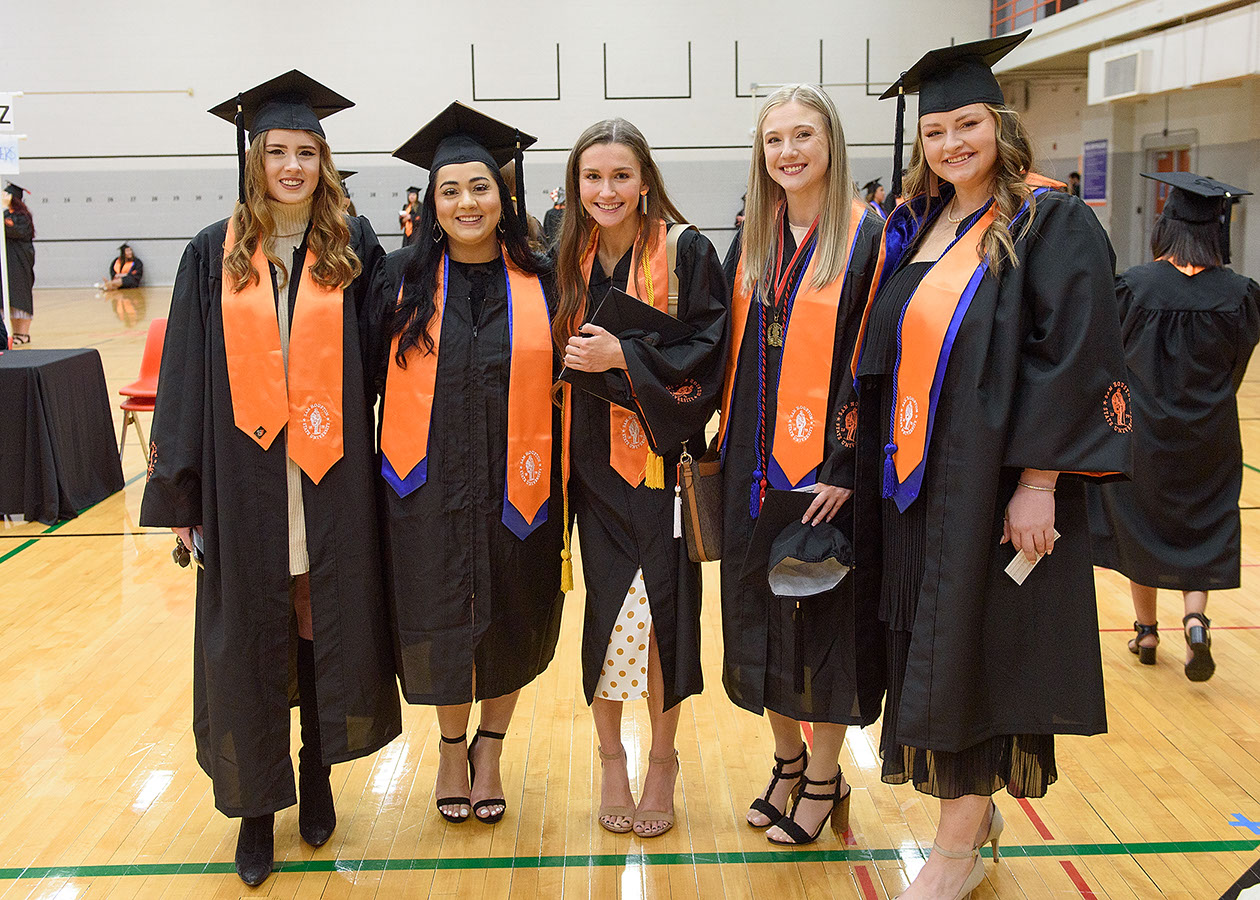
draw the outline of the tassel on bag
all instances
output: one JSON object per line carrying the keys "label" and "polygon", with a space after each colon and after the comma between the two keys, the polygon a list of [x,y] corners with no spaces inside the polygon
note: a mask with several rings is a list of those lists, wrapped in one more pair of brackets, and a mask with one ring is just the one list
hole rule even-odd
{"label": "tassel on bag", "polygon": [[674,522],[673,535],[675,539],[683,538],[682,507],[681,493],[682,471],[682,466],[680,462],[677,468],[677,476],[674,491]]}

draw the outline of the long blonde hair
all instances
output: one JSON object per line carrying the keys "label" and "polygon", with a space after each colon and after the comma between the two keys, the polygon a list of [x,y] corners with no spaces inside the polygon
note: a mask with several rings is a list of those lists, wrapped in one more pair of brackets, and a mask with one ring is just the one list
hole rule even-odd
{"label": "long blonde hair", "polygon": [[[1025,179],[1033,170],[1034,160],[1031,141],[1017,111],[1006,106],[982,104],[995,119],[996,155],[992,191],[996,213],[995,218],[981,237],[980,244],[994,275],[1000,275],[1003,266],[1019,267],[1020,262],[1015,250],[1015,242],[1026,234],[1031,225],[1036,203],[1032,188]],[[924,193],[935,193],[937,176],[930,169],[923,150],[921,130],[916,126],[916,134],[909,169],[904,181],[904,195],[908,198]],[[1016,235],[1012,235],[1011,225],[1025,202],[1029,204],[1029,212]]]}
{"label": "long blonde hair", "polygon": [[841,121],[833,101],[820,86],[812,84],[789,84],[769,95],[759,114],[748,180],[742,250],[744,262],[742,289],[750,293],[762,282],[759,296],[762,302],[769,302],[771,273],[769,264],[780,236],[776,214],[779,204],[785,200],[785,193],[767,172],[763,134],[764,122],[770,111],[784,104],[797,102],[817,112],[822,117],[829,144],[829,165],[826,175],[827,180],[818,227],[812,284],[816,288],[822,288],[839,277],[847,255],[852,204],[856,200]]}
{"label": "long blonde hair", "polygon": [[[581,261],[594,227],[593,219],[586,215],[580,199],[579,168],[582,154],[593,145],[617,144],[628,148],[635,156],[647,194],[647,214],[643,216],[632,259],[638,261],[651,252],[656,241],[658,228],[652,226],[662,221],[686,222],[667,194],[661,173],[652,156],[649,144],[636,126],[623,118],[611,118],[595,123],[580,135],[569,156],[565,176],[565,194],[568,198],[556,247],[556,283],[559,299],[552,327],[554,344],[561,351],[580,326],[585,313],[588,286],[583,279]],[[632,277],[637,277],[637,266],[632,266]]]}
{"label": "long blonde hair", "polygon": [[[362,271],[362,263],[349,245],[350,233],[341,204],[344,196],[329,146],[319,135],[308,132],[318,148],[320,163],[319,180],[312,195],[311,224],[308,246],[317,261],[310,271],[316,283],[329,288],[347,287]],[[266,239],[273,233],[274,221],[267,203],[268,194],[264,164],[266,131],[254,137],[246,154],[245,169],[245,202],[236,204],[232,219],[235,242],[231,251],[224,256],[224,267],[236,292],[260,280],[261,274],[254,267],[252,257],[261,239],[264,252],[270,263],[287,274],[287,264],[269,250]]]}

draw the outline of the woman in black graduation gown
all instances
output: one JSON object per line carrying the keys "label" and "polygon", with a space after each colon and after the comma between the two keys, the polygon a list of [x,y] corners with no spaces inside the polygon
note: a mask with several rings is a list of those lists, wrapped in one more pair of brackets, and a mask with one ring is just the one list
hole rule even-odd
{"label": "woman in black graduation gown", "polygon": [[[339,183],[315,108],[324,116],[353,104],[297,72],[290,72],[211,110],[231,122],[240,102],[238,141],[252,133],[241,176],[241,198],[231,219],[208,226],[188,245],[178,269],[167,327],[141,524],[173,527],[185,546],[204,552],[204,569],[198,569],[193,669],[194,725],[198,761],[213,781],[216,806],[226,815],[242,817],[236,856],[237,873],[249,884],[259,884],[272,869],[274,812],[299,802],[298,830],[309,845],[326,843],[336,824],[329,765],[373,753],[400,733],[401,721],[379,561],[373,482],[372,414],[358,327],[370,276],[383,255],[368,220],[343,216]],[[294,793],[289,733],[295,685],[301,724],[298,795]]]}
{"label": "woman in black graduation gown", "polygon": [[[851,391],[847,366],[873,272],[881,220],[853,191],[842,127],[835,105],[819,86],[787,85],[768,97],[759,117],[749,177],[745,223],[724,264],[732,290],[732,345],[722,422],[724,517],[722,572],[723,679],[728,695],[740,707],[768,717],[775,737],[775,762],[769,787],[749,806],[747,821],[777,843],[809,843],[817,838],[829,816],[837,835],[846,830],[849,790],[838,763],[847,724],[868,725],[877,718],[882,690],[882,646],[855,641],[855,605],[864,602],[851,577],[799,605],[770,591],[765,556],[753,561],[753,534],[768,489],[813,491],[807,520],[824,531],[837,527],[852,538],[848,511],[834,518],[849,491],[839,488],[837,465],[856,425],[852,410],[839,404]],[[814,722],[814,753],[810,759],[801,736],[801,721]],[[800,788],[809,794],[789,807],[790,796]]]}
{"label": "woman in black graduation gown", "polygon": [[[919,91],[919,119],[905,193],[911,199],[891,213],[883,237],[878,291],[867,311],[857,366],[859,401],[856,485],[857,566],[878,584],[879,616],[888,632],[888,690],[882,727],[883,778],[940,797],[941,812],[932,854],[903,898],[966,896],[985,876],[977,846],[991,842],[995,857],[1003,822],[990,797],[1004,786],[1015,797],[1041,797],[1056,778],[1054,735],[1100,733],[1106,723],[1083,475],[1125,472],[1129,466],[1128,425],[1113,415],[1113,399],[1128,396],[1113,293],[1114,257],[1105,234],[1087,206],[1033,174],[1028,138],[1016,113],[1007,107],[989,66],[1022,40],[1026,33],[929,52],[884,96]],[[1025,561],[1041,560],[1021,585],[1007,571],[1014,550]]]}
{"label": "woman in black graduation gown", "polygon": [[1153,262],[1131,268],[1117,279],[1117,296],[1131,381],[1131,417],[1134,449],[1133,482],[1100,485],[1090,492],[1094,563],[1129,577],[1138,633],[1128,646],[1144,663],[1153,665],[1158,641],[1156,599],[1159,587],[1183,591],[1187,678],[1205,682],[1215,671],[1206,606],[1209,590],[1237,588],[1240,583],[1240,518],[1238,504],[1242,480],[1242,448],[1235,395],[1260,334],[1260,290],[1255,282],[1226,268],[1221,219],[1228,221],[1226,199],[1250,193],[1188,172],[1146,175],[1174,186],[1152,234]]}
{"label": "woman in black graduation gown", "polygon": [[133,248],[128,244],[124,243],[119,248],[119,255],[111,262],[109,275],[105,281],[100,284],[101,288],[106,291],[139,287],[143,278],[143,262],[135,256]]}
{"label": "woman in black graduation gown", "polygon": [[3,203],[3,211],[6,246],[6,271],[8,282],[14,346],[30,343],[30,329],[33,316],[33,294],[35,253],[33,243],[35,231],[29,209],[23,200],[25,189],[12,183],[6,183],[0,198]]}
{"label": "woman in black graduation gown", "polygon": [[400,225],[403,231],[403,246],[409,246],[417,242],[421,235],[419,225],[422,215],[422,209],[420,201],[421,190],[415,186],[409,186],[407,190],[407,201],[399,214]]}
{"label": "woman in black graduation gown", "polygon": [[[523,204],[514,210],[500,168],[536,139],[455,102],[398,149],[395,156],[431,171],[422,206],[421,240],[388,256],[371,291],[378,321],[373,330],[378,388],[383,396],[381,422],[382,478],[378,482],[384,520],[385,570],[392,608],[399,675],[407,702],[436,706],[441,737],[435,794],[438,810],[449,821],[499,822],[507,807],[499,770],[500,753],[520,691],[543,671],[554,655],[561,618],[560,561],[563,521],[559,472],[558,414],[549,396],[558,362],[550,341],[550,320],[541,277],[548,275],[546,260],[528,249]],[[472,743],[464,744],[473,701],[482,700],[480,723]]]}
{"label": "woman in black graduation gown", "polygon": [[[566,210],[556,250],[559,303],[553,335],[567,367],[579,372],[602,373],[600,394],[565,386],[571,411],[570,497],[580,531],[586,591],[586,614],[582,645],[583,687],[596,725],[605,775],[598,819],[604,829],[654,838],[673,827],[675,782],[679,769],[675,744],[681,701],[703,689],[700,662],[700,566],[692,562],[675,523],[677,468],[684,442],[697,457],[705,450],[705,427],[718,403],[725,347],[726,309],[725,287],[717,255],[708,239],[682,223],[642,133],[625,119],[608,119],[586,128],[571,151],[566,170],[566,196],[577,201]],[[689,337],[664,343],[656,333],[627,332],[621,338],[588,321],[611,287],[622,290],[693,327]],[[652,730],[648,768],[637,810],[630,789],[621,731],[622,701],[647,698]],[[677,278],[677,297],[669,298],[671,275]],[[669,251],[671,226],[676,242],[676,261]]]}

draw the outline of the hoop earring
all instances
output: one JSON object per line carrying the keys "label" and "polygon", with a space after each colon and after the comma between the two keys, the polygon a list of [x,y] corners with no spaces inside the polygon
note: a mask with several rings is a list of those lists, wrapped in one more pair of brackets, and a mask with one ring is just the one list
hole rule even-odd
{"label": "hoop earring", "polygon": [[439,223],[434,222],[432,239],[435,244],[441,242],[444,233],[441,228]]}
{"label": "hoop earring", "polygon": [[501,216],[496,227],[499,234],[503,236],[506,232],[505,219]]}

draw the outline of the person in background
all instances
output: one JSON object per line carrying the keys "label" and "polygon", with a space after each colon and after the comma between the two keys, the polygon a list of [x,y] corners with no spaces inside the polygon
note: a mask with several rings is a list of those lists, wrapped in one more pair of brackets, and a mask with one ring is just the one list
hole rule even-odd
{"label": "person in background", "polygon": [[865,202],[873,208],[873,210],[879,214],[881,218],[885,218],[887,214],[884,210],[883,206],[886,199],[886,191],[878,178],[865,184],[862,189],[865,197]]}
{"label": "person in background", "polygon": [[745,192],[741,197],[741,206],[734,218],[734,226],[737,230],[742,228],[745,220],[747,193]]}
{"label": "person in background", "polygon": [[143,278],[143,263],[134,253],[133,249],[128,243],[123,243],[119,248],[119,255],[111,262],[109,278],[98,285],[103,291],[109,291],[139,287]]}
{"label": "person in background", "polygon": [[[537,218],[526,213],[528,238],[532,249],[536,252],[545,254],[548,249],[543,226]],[[511,160],[502,167],[500,173],[509,190],[513,207],[518,204],[518,181],[516,171],[516,160]],[[523,208],[525,198],[521,197],[520,204]]]}
{"label": "person in background", "polygon": [[357,170],[339,170],[337,172],[343,194],[343,209],[350,217],[357,217],[357,212],[354,204],[350,197],[347,185],[347,180],[354,175],[357,174]]}
{"label": "person in background", "polygon": [[559,236],[566,203],[565,189],[562,185],[548,192],[554,206],[546,212],[543,221],[543,230],[546,243],[548,247],[554,246]]}
{"label": "person in background", "polygon": [[1136,615],[1130,649],[1143,664],[1154,665],[1158,641],[1157,588],[1182,591],[1186,678],[1206,682],[1215,672],[1206,607],[1209,591],[1240,587],[1241,529],[1239,506],[1243,460],[1236,396],[1260,333],[1260,289],[1255,281],[1227,269],[1228,255],[1223,249],[1221,221],[1230,200],[1251,192],[1189,173],[1157,173],[1144,176],[1173,186],[1150,238],[1154,261],[1131,268],[1115,280],[1130,379],[1130,403],[1111,412],[1133,430],[1133,481],[1098,485],[1091,490],[1091,526],[1095,564],[1128,576]]}
{"label": "person in background", "polygon": [[1072,196],[1080,198],[1082,193],[1081,186],[1081,176],[1079,172],[1074,171],[1069,174],[1068,191]]}
{"label": "person in background", "polygon": [[421,189],[415,186],[409,186],[407,190],[407,201],[399,214],[400,225],[403,231],[403,246],[411,246],[421,237],[417,229],[422,214],[420,201]]}
{"label": "person in background", "polygon": [[35,231],[30,211],[23,199],[26,189],[9,182],[0,193],[0,202],[2,202],[6,244],[6,270],[8,280],[13,347],[29,344],[31,324],[33,319],[33,296],[35,251],[33,245]]}

